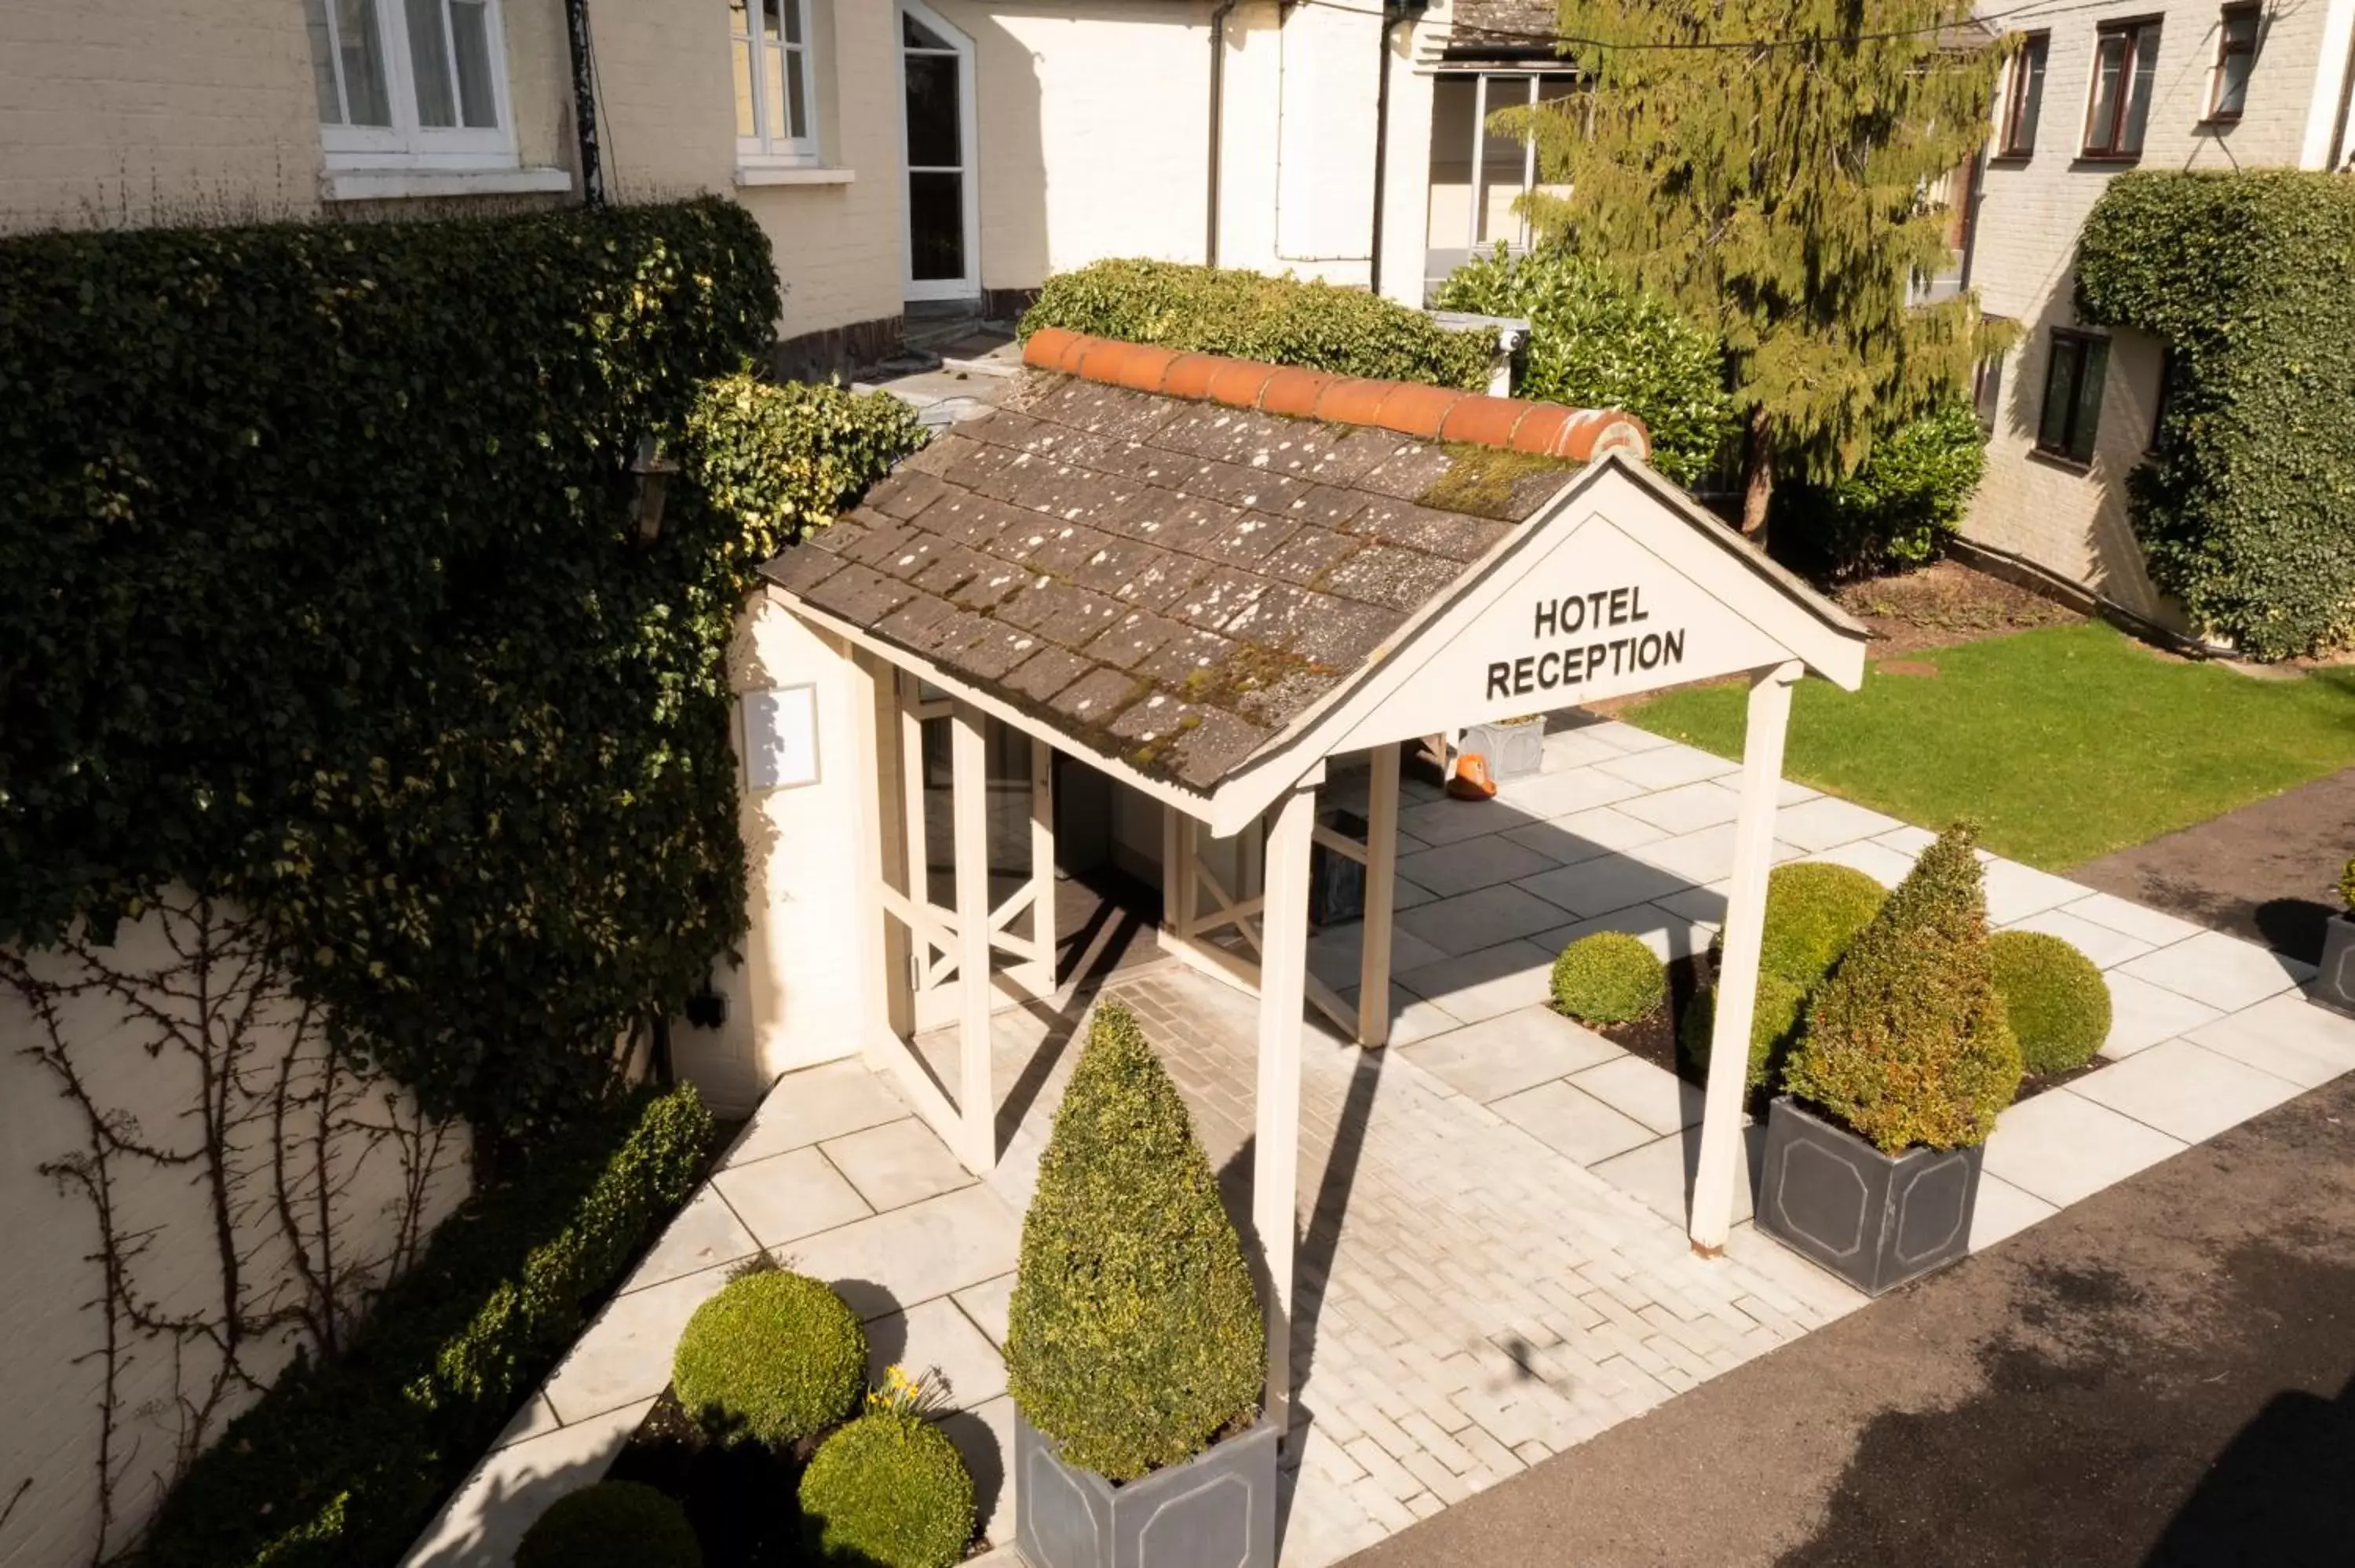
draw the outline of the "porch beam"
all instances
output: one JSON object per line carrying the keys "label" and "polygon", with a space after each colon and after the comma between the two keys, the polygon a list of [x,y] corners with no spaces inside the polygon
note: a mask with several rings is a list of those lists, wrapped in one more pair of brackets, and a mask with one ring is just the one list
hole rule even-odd
{"label": "porch beam", "polygon": [[1391,1025],[1390,980],[1395,900],[1395,874],[1400,791],[1401,746],[1396,742],[1370,748],[1365,888],[1356,1040],[1363,1047],[1376,1048],[1387,1045]]}
{"label": "porch beam", "polygon": [[1266,842],[1264,944],[1261,966],[1253,1176],[1253,1219],[1266,1261],[1268,1369],[1265,1408],[1280,1433],[1288,1429],[1290,1386],[1290,1328],[1294,1309],[1301,1086],[1310,857],[1315,806],[1314,789],[1295,789],[1277,806]]}
{"label": "porch beam", "polygon": [[952,712],[952,796],[958,958],[956,980],[960,1004],[958,1104],[961,1160],[975,1175],[986,1175],[996,1163],[995,1102],[991,1081],[990,1025],[992,1001],[985,715],[961,701]]}
{"label": "porch beam", "polygon": [[1737,1180],[1745,1179],[1741,1116],[1756,993],[1784,748],[1794,686],[1803,674],[1803,665],[1793,661],[1753,673],[1735,826],[1732,872],[1718,977],[1700,1149],[1688,1234],[1695,1252],[1710,1256],[1721,1254],[1731,1233]]}

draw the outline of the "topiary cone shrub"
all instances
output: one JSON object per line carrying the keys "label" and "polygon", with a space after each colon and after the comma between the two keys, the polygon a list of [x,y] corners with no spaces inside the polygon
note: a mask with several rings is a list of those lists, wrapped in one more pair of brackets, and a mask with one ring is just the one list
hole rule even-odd
{"label": "topiary cone shrub", "polygon": [[1006,1352],[1010,1393],[1029,1424],[1055,1444],[1066,1464],[1122,1482],[1187,1460],[1255,1416],[1265,1374],[1265,1324],[1241,1245],[1183,1103],[1132,1013],[1116,1001],[1100,1004],[1043,1156],[1036,1194],[1026,1215]]}
{"label": "topiary cone shrub", "polygon": [[1958,823],[1938,837],[1856,940],[1810,1007],[1804,1035],[1785,1068],[1785,1088],[1891,1155],[1916,1146],[1945,1150],[1982,1143],[2018,1090],[2023,1064],[1993,980],[1981,867],[1972,853],[1973,828]]}

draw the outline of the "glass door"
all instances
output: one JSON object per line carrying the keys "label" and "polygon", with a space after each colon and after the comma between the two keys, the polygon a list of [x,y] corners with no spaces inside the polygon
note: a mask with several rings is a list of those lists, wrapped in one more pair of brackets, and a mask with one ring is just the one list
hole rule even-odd
{"label": "glass door", "polygon": [[979,294],[975,193],[974,187],[974,76],[971,40],[914,0],[902,0],[900,17],[905,119],[907,299],[917,300],[964,299]]}

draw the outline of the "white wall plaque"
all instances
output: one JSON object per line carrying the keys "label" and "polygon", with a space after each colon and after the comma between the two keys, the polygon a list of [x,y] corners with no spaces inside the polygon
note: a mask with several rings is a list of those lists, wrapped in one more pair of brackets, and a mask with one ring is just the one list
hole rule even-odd
{"label": "white wall plaque", "polygon": [[817,783],[819,777],[815,685],[802,684],[778,689],[749,691],[742,695],[746,765],[749,789],[790,789]]}

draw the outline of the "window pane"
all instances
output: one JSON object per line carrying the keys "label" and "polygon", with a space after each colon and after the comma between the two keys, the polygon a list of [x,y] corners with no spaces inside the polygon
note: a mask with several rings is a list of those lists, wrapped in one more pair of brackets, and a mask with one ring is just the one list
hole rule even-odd
{"label": "window pane", "polygon": [[787,134],[800,140],[810,135],[808,106],[806,101],[805,75],[808,54],[806,48],[795,48],[786,51],[785,76],[788,97]]}
{"label": "window pane", "polygon": [[2114,150],[2113,133],[2122,84],[2120,79],[2125,65],[2126,38],[2121,34],[2105,34],[2098,41],[2095,71],[2095,85],[2083,143],[2088,151],[2105,152]]}
{"label": "window pane", "polygon": [[2222,61],[2216,112],[2220,115],[2237,116],[2243,112],[2248,81],[2254,57],[2247,53],[2228,54]]}
{"label": "window pane", "polygon": [[2034,144],[2045,78],[2049,39],[2041,36],[2027,41],[2021,58],[2021,83],[2019,112],[2015,122],[2014,151],[2030,152]]}
{"label": "window pane", "polygon": [[780,14],[783,37],[788,43],[799,44],[806,41],[802,26],[802,0],[773,0]]}
{"label": "window pane", "polygon": [[452,79],[442,19],[442,0],[405,0],[411,69],[416,94],[419,124],[432,128],[454,127],[457,122],[454,83]]}
{"label": "window pane", "polygon": [[2002,368],[2002,357],[1998,355],[1982,360],[1977,366],[1974,389],[1974,404],[1982,429],[1992,433],[1999,406]]}
{"label": "window pane", "polygon": [[450,24],[457,69],[463,123],[469,128],[494,129],[498,125],[486,4],[484,0],[450,0]]}
{"label": "window pane", "polygon": [[964,277],[963,183],[960,174],[912,172],[908,175],[911,275],[915,281],[955,281]]}
{"label": "window pane", "polygon": [[751,48],[746,38],[740,37],[732,41],[737,132],[739,138],[755,138],[759,132],[754,108]]}
{"label": "window pane", "polygon": [[907,159],[911,167],[956,167],[962,164],[958,60],[949,56],[911,54],[905,56]]}
{"label": "window pane", "polygon": [[357,126],[388,127],[392,123],[382,56],[382,40],[375,0],[336,0],[335,21],[347,111],[346,123]]}
{"label": "window pane", "polygon": [[2120,152],[2140,153],[2154,84],[2160,33],[2157,25],[2139,29],[2135,36],[2136,50],[2126,122]]}
{"label": "window pane", "polygon": [[909,14],[902,12],[903,48],[948,50],[952,47],[932,30],[919,23]]}
{"label": "window pane", "polygon": [[2083,362],[2078,373],[2075,412],[2072,426],[2069,454],[2079,462],[2092,461],[2104,388],[2107,345],[2105,340],[2093,340],[2083,343]]}
{"label": "window pane", "polygon": [[772,141],[783,140],[785,134],[783,116],[785,100],[783,87],[783,51],[774,45],[764,41],[759,49],[762,72],[762,104],[764,122],[762,133]]}
{"label": "window pane", "polygon": [[2074,404],[2079,340],[2055,337],[2051,344],[2044,397],[2040,416],[2038,446],[2058,452],[2068,449],[2070,415]]}
{"label": "window pane", "polygon": [[333,39],[324,0],[304,0],[304,16],[313,65],[319,118],[322,124],[340,124],[345,122],[336,77]]}

